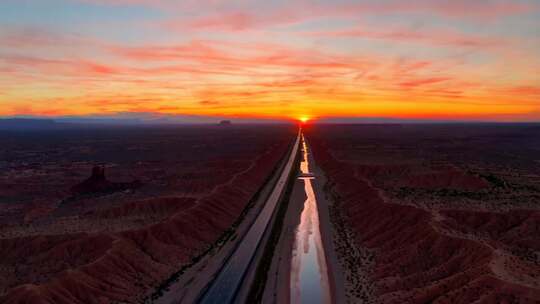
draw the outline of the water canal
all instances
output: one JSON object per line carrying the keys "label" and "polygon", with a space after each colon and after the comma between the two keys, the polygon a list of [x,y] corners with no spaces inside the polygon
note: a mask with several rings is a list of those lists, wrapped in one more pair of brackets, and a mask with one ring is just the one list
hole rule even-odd
{"label": "water canal", "polygon": [[302,135],[302,150],[303,158],[300,164],[301,175],[298,177],[304,181],[304,188],[306,197],[298,226],[295,230],[295,236],[292,250],[290,290],[290,299],[291,303],[331,303],[327,261],[322,240],[320,228],[319,214],[317,202],[313,188],[312,181],[315,177],[310,170],[309,161],[309,149]]}

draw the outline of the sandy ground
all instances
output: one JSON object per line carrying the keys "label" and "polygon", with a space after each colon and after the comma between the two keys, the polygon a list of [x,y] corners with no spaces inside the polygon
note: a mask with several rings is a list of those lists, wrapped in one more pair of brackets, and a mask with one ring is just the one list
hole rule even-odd
{"label": "sandy ground", "polygon": [[[304,188],[304,180],[300,179],[296,179],[290,199],[288,209],[284,221],[284,225],[273,259],[269,272],[268,279],[262,301],[262,303],[276,303],[285,304],[290,303],[290,284],[292,251],[295,235],[295,230],[299,223],[303,207],[306,196]],[[311,154],[309,157],[310,170],[317,177],[311,182],[317,199],[321,235],[327,261],[333,303],[345,303],[345,280],[343,276],[344,272],[339,261],[334,241],[335,230],[330,219],[329,207],[331,203],[328,196],[324,190],[326,179],[321,169],[317,167]]]}

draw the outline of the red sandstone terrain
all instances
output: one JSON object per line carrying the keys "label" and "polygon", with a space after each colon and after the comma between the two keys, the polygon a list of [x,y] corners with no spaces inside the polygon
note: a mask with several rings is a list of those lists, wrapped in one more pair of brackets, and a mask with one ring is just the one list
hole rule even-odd
{"label": "red sandstone terrain", "polygon": [[0,303],[91,303],[140,302],[182,267],[211,247],[229,230],[286,153],[297,131],[290,127],[248,127],[230,126],[226,128],[201,127],[95,130],[76,130],[27,133],[1,133],[0,168]]}
{"label": "red sandstone terrain", "polygon": [[333,219],[344,239],[350,238],[352,243],[348,247],[346,241],[337,246],[347,271],[349,302],[400,303],[539,303],[540,297],[540,127],[536,125],[451,125],[366,126],[315,126],[308,129],[306,135],[317,163],[325,172],[329,181],[328,187],[336,202]]}

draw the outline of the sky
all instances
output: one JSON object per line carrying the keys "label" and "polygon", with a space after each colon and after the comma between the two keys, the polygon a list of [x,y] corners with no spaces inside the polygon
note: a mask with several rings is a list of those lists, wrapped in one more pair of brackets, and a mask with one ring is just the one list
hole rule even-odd
{"label": "sky", "polygon": [[356,117],[377,118],[508,121],[540,121],[540,0],[371,0],[267,1],[183,0],[0,0],[0,116],[86,117],[103,116],[112,117],[192,115],[283,119]]}

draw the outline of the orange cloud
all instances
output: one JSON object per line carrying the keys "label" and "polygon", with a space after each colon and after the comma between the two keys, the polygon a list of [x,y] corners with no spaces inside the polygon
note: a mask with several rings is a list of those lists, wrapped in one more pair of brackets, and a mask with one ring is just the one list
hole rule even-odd
{"label": "orange cloud", "polygon": [[[336,29],[367,14],[401,14],[426,12],[447,18],[472,18],[474,23],[511,15],[524,14],[536,8],[530,5],[500,1],[384,1],[343,4],[297,4],[290,6],[268,4],[268,9],[260,10],[244,8],[226,1],[161,1],[157,2],[142,0],[88,1],[102,5],[146,5],[161,8],[196,6],[220,8],[212,12],[205,10],[192,16],[176,16],[171,22],[157,18],[146,30],[156,30],[155,23],[162,25],[155,38],[137,34],[137,39],[106,41],[104,37],[114,40],[115,34],[94,39],[90,35],[58,34],[51,30],[12,29],[0,31],[0,115],[39,113],[46,115],[139,112],[212,115],[230,115],[295,118],[305,114],[314,117],[345,115],[416,117],[533,117],[539,108],[538,100],[539,92],[534,61],[536,56],[520,44],[512,44],[523,37],[500,37],[487,30],[485,35],[440,29],[440,25],[411,28],[409,24],[383,29],[373,27]],[[307,34],[299,30],[285,30],[289,25],[315,20],[319,21],[337,19],[342,22],[332,27],[315,27]],[[251,29],[266,31],[261,35],[241,32]],[[403,42],[423,44],[420,47],[407,45],[402,50]],[[359,38],[382,40],[374,43]],[[311,22],[303,28],[312,28]]]}
{"label": "orange cloud", "polygon": [[403,82],[399,83],[399,86],[409,88],[413,88],[426,85],[436,84],[450,80],[452,78],[446,77],[431,77],[427,78],[422,78]]}

